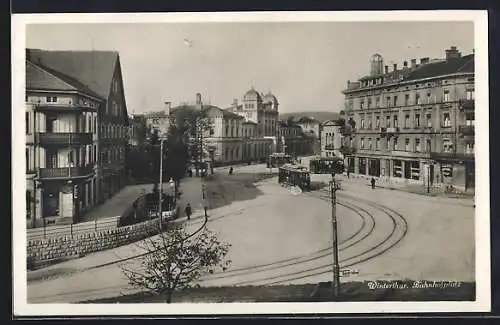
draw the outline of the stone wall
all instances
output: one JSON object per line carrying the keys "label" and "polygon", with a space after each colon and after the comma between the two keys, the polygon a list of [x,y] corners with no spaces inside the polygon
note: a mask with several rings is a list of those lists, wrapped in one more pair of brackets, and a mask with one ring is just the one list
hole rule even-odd
{"label": "stone wall", "polygon": [[140,240],[150,236],[158,232],[159,223],[159,219],[154,219],[140,223],[111,229],[75,234],[72,239],[70,235],[61,235],[47,238],[27,240],[27,259],[28,265],[50,260],[73,256],[80,256],[99,251],[113,248]]}

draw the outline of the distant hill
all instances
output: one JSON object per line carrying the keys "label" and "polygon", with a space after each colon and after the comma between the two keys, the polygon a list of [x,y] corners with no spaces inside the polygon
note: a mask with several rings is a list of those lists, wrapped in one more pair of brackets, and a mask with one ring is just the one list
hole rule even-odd
{"label": "distant hill", "polygon": [[321,122],[338,119],[341,115],[337,112],[317,111],[313,111],[309,112],[301,112],[281,113],[279,114],[279,118],[283,120],[287,120],[290,116],[294,116],[294,120],[298,120],[300,118],[305,116],[314,118],[315,119]]}

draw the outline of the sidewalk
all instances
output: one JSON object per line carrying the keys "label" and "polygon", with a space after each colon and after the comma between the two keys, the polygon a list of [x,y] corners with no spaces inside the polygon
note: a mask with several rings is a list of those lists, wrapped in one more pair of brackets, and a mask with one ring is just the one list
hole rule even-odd
{"label": "sidewalk", "polygon": [[[28,271],[27,276],[28,282],[48,277],[77,272],[92,268],[125,258],[133,256],[137,253],[137,247],[136,243],[132,243],[112,249],[93,253],[80,258],[76,258],[33,271]],[[204,215],[202,200],[202,181],[200,177],[187,178],[182,179],[179,188],[182,194],[178,201],[181,211],[181,216],[175,221],[182,222],[187,218],[183,211],[185,206],[188,202],[191,204],[193,213],[191,219],[202,219]],[[148,189],[151,189],[153,185],[146,184],[140,186],[144,186]],[[122,204],[127,203],[123,198],[124,194],[120,200]],[[131,194],[135,189],[129,189],[126,193]],[[165,182],[163,186],[169,186]]]}

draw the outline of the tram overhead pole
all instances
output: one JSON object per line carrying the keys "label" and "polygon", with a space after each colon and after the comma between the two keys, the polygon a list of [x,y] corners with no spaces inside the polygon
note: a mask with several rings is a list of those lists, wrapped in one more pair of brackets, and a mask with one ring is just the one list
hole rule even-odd
{"label": "tram overhead pole", "polygon": [[340,189],[340,185],[335,179],[335,174],[332,175],[332,180],[330,183],[331,209],[332,227],[332,242],[333,264],[333,280],[332,284],[333,294],[333,299],[338,301],[340,294],[340,270],[338,254],[338,233],[336,211],[336,203],[337,205],[336,191]]}

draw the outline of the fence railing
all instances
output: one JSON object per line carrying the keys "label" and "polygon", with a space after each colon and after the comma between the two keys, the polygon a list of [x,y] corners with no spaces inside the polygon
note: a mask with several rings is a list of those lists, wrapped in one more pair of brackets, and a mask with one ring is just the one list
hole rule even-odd
{"label": "fence railing", "polygon": [[66,225],[44,226],[44,227],[28,229],[27,232],[27,240],[39,240],[48,238],[65,237],[73,238],[75,236],[83,234],[99,232],[109,230],[115,229],[119,226],[120,217],[108,217],[110,218],[97,219],[90,221],[74,224]]}

